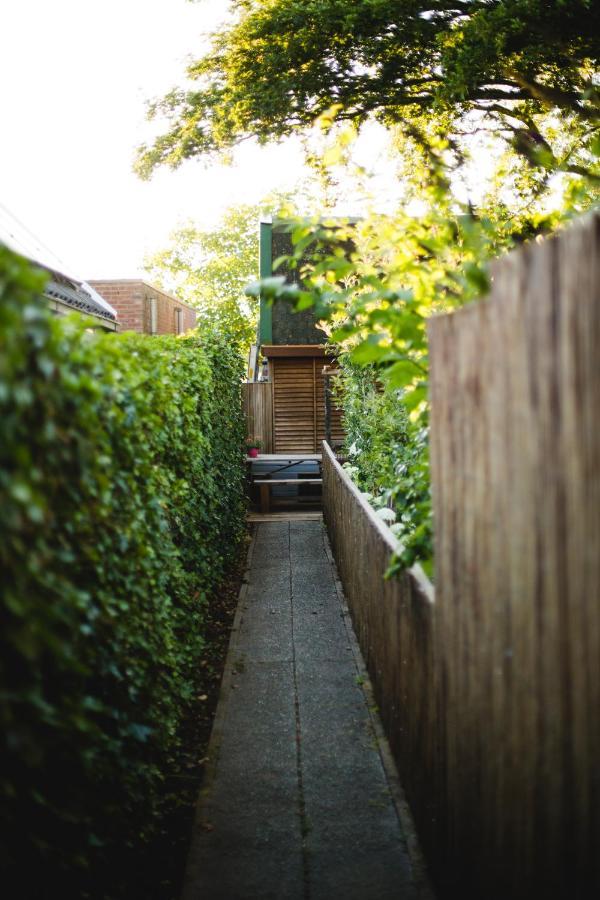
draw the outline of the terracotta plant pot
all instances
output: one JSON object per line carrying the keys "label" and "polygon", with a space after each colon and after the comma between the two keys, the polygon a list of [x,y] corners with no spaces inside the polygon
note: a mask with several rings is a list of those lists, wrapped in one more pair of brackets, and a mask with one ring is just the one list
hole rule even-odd
{"label": "terracotta plant pot", "polygon": [[254,458],[258,457],[258,452],[259,454],[258,448],[248,448],[247,452],[248,456]]}

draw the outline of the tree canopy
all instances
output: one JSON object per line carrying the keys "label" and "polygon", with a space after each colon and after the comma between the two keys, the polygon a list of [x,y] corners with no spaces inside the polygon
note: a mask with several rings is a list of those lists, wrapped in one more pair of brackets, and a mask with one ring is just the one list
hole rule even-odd
{"label": "tree canopy", "polygon": [[234,20],[214,35],[210,51],[189,66],[190,89],[176,89],[154,105],[151,112],[167,117],[168,128],[152,145],[140,148],[137,169],[146,178],[160,164],[177,167],[184,159],[227,149],[252,136],[264,142],[308,126],[327,109],[337,105],[340,117],[359,125],[372,115],[390,125],[439,117],[454,122],[477,110],[490,126],[515,138],[526,152],[543,141],[532,122],[532,115],[551,109],[561,110],[592,127],[599,124],[598,93],[594,70],[600,55],[600,4],[595,0],[344,0],[233,0]]}
{"label": "tree canopy", "polygon": [[192,222],[182,226],[171,234],[169,244],[145,260],[145,267],[150,279],[164,289],[172,291],[198,310],[199,324],[211,323],[228,335],[244,354],[255,337],[257,312],[256,303],[244,296],[244,289],[249,280],[256,276],[258,265],[258,222],[261,208],[253,205],[242,205],[226,211],[221,222],[212,228],[201,228]]}

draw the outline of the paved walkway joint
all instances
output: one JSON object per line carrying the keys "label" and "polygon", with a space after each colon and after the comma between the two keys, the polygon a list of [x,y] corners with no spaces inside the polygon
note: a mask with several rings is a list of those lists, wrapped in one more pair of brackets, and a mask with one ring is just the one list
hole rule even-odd
{"label": "paved walkway joint", "polygon": [[344,600],[340,592],[323,524],[315,520],[257,524],[249,559],[248,580],[240,599],[210,750],[211,760],[194,830],[183,900],[404,900],[418,898],[405,836],[382,760],[374,716],[361,685],[364,675]]}

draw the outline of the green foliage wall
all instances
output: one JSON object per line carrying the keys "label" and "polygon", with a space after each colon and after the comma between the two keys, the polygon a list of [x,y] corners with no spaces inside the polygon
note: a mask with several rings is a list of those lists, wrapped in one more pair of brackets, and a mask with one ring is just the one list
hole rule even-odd
{"label": "green foliage wall", "polygon": [[177,750],[181,722],[193,691],[194,673],[202,652],[203,606],[223,577],[241,539],[244,512],[239,358],[219,335],[157,338],[88,334],[78,322],[53,319],[38,298],[44,279],[22,260],[0,246],[0,743],[3,759],[0,780],[0,870],[20,872],[19,896],[92,896],[98,871],[153,834],[163,785]]}

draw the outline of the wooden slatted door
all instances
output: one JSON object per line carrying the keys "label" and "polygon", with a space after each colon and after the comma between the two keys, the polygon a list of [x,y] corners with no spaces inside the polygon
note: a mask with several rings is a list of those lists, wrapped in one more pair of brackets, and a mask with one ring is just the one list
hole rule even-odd
{"label": "wooden slatted door", "polygon": [[[323,365],[331,361],[321,357],[281,357],[272,359],[274,442],[274,453],[320,453],[321,442],[325,439],[325,411]],[[340,410],[332,404],[332,443],[341,443],[343,439]]]}
{"label": "wooden slatted door", "polygon": [[273,405],[274,427],[274,448],[276,453],[316,453],[315,404],[316,400],[314,374],[314,359],[305,357],[293,357],[273,359]]}

